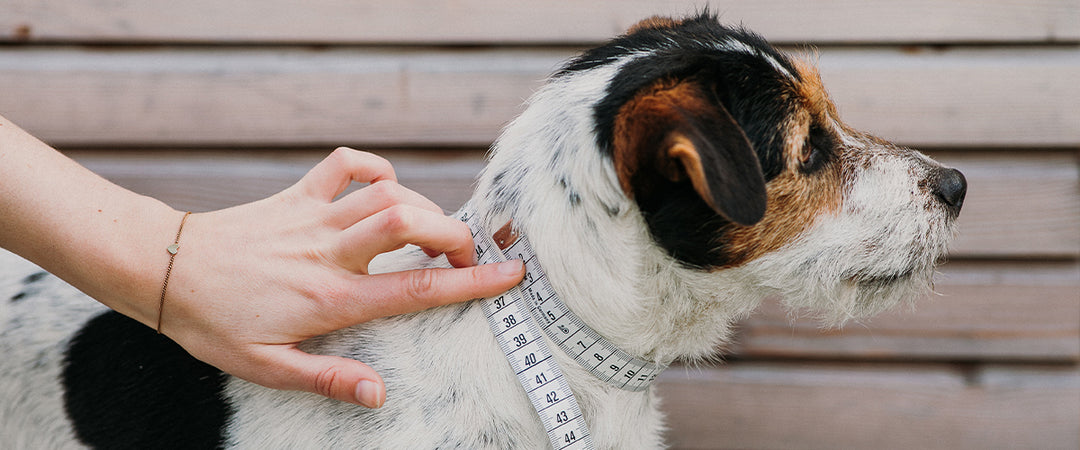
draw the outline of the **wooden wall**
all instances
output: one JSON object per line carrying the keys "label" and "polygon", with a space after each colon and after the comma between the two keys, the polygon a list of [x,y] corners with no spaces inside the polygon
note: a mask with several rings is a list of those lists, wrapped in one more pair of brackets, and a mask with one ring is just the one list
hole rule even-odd
{"label": "wooden wall", "polygon": [[[728,22],[741,22],[792,50],[805,42],[815,45],[824,79],[849,124],[918,148],[966,173],[970,186],[957,243],[936,284],[941,296],[918,299],[914,310],[897,311],[838,330],[821,330],[812,320],[794,319],[772,303],[744,323],[724,365],[670,369],[659,384],[671,419],[670,443],[679,448],[1080,448],[1080,20],[1080,0],[901,0],[876,2],[833,0],[708,1]],[[394,2],[306,1],[0,0],[0,112],[109,179],[184,209],[207,210],[257,199],[288,186],[337,144],[375,150],[395,163],[402,181],[452,211],[463,202],[482,163],[483,151],[528,95],[561,61],[650,15],[693,12],[706,1],[555,1],[539,2],[402,0]]]}

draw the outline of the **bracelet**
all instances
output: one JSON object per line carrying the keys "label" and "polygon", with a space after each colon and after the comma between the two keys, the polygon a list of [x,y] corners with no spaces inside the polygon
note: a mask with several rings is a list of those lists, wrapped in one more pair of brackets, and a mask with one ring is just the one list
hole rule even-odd
{"label": "bracelet", "polygon": [[179,250],[179,241],[185,223],[191,211],[185,213],[182,219],[173,244],[167,247],[167,251],[170,255],[169,262],[166,271],[163,284],[160,295],[159,302],[159,311],[156,330],[158,334],[161,334],[162,318],[166,292],[171,271],[173,267],[175,257]]}

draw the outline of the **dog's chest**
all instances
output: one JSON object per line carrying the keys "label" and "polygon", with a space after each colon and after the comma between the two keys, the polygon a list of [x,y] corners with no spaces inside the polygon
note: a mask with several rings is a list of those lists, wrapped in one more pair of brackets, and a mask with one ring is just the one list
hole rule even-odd
{"label": "dog's chest", "polygon": [[372,366],[383,376],[387,386],[387,401],[383,409],[369,410],[304,393],[271,391],[237,379],[231,380],[225,391],[236,408],[228,433],[230,442],[245,448],[262,443],[270,446],[319,444],[325,447],[402,448],[542,448],[548,438],[538,426],[531,407],[507,366],[478,310],[470,305],[445,307],[420,314],[389,319],[341,331],[312,344],[311,351],[354,357]]}

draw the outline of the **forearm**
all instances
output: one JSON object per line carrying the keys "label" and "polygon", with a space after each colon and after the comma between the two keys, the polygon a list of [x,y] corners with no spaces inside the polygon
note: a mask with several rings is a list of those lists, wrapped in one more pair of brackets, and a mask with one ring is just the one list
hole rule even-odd
{"label": "forearm", "polygon": [[0,115],[0,246],[21,255],[62,278],[108,306],[151,326],[156,320],[157,295],[168,259],[165,249],[171,243],[182,214],[156,200],[128,191],[94,174],[35,138]]}

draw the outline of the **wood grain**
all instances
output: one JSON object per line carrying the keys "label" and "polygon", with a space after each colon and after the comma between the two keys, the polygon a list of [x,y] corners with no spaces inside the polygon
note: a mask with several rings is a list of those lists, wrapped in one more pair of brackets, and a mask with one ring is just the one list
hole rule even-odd
{"label": "wood grain", "polygon": [[[0,106],[5,115],[42,138],[57,145],[251,146],[274,145],[486,146],[521,109],[522,103],[548,74],[574,52],[563,49],[460,49],[456,50],[355,48],[324,50],[284,48],[83,49],[0,47],[0,84],[6,87]],[[1080,142],[1080,110],[1072,103],[1080,94],[1080,47],[1042,47],[1023,49],[978,49],[920,52],[883,48],[821,48],[820,66],[825,80],[848,123],[909,146],[1031,146],[1070,147]]]}
{"label": "wood grain", "polygon": [[797,42],[1052,42],[1080,40],[1080,4],[1074,0],[952,0],[944,1],[910,0],[871,2],[848,0],[764,0],[758,1],[630,0],[515,2],[488,0],[464,0],[460,1],[414,0],[375,3],[334,0],[305,1],[301,8],[293,2],[278,0],[220,2],[205,0],[179,2],[152,0],[122,2],[99,0],[72,2],[57,0],[8,0],[0,17],[0,39],[18,42],[110,42],[357,43],[484,44],[593,43],[622,32],[638,20],[657,14],[687,15],[707,5],[729,22],[745,24],[776,41]]}
{"label": "wood grain", "polygon": [[847,325],[840,329],[823,329],[815,320],[785,311],[777,302],[769,302],[742,324],[731,353],[740,357],[759,358],[795,358],[907,360],[984,360],[1054,362],[1074,363],[1080,361],[1080,266],[1075,262],[1022,262],[982,263],[950,263],[942,267],[936,279],[936,295],[928,295],[915,301],[913,305]]}
{"label": "wood grain", "polygon": [[954,245],[957,252],[970,257],[1022,257],[1077,258],[1080,254],[1080,154],[1070,151],[1052,153],[1028,151],[1024,152],[972,152],[968,153],[946,152],[931,152],[932,156],[964,173],[969,183],[968,194],[959,220],[960,230]]}
{"label": "wood grain", "polygon": [[988,449],[992,448],[1075,449],[1080,445],[1080,373],[1075,366],[970,366],[875,364],[737,363],[713,368],[689,369],[671,368],[661,376],[657,388],[669,417],[669,442],[677,449],[735,449],[758,448],[812,449],[839,448],[890,449]]}

